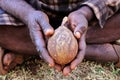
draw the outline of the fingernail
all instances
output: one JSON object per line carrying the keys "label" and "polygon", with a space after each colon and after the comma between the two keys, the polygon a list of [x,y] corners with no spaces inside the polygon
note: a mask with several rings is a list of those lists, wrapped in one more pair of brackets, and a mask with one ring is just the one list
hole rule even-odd
{"label": "fingernail", "polygon": [[52,67],[51,63],[50,65],[49,63],[49,67]]}
{"label": "fingernail", "polygon": [[8,70],[8,67],[6,66],[3,68],[6,70]]}
{"label": "fingernail", "polygon": [[58,72],[60,71],[56,69],[55,71]]}
{"label": "fingernail", "polygon": [[77,37],[75,38],[80,38],[81,37],[80,32],[75,32],[75,34],[73,34]]}
{"label": "fingernail", "polygon": [[76,67],[73,69],[76,70],[78,68]]}
{"label": "fingernail", "polygon": [[71,73],[67,73],[65,74],[63,75],[66,76],[67,76]]}
{"label": "fingernail", "polygon": [[58,70],[55,70],[55,72],[58,72]]}
{"label": "fingernail", "polygon": [[55,70],[56,72],[60,72],[62,70],[56,69]]}
{"label": "fingernail", "polygon": [[53,65],[51,64],[49,64],[49,67],[53,67]]}
{"label": "fingernail", "polygon": [[46,35],[52,35],[54,32],[54,30],[52,29],[47,29],[46,31]]}
{"label": "fingernail", "polygon": [[76,70],[78,68],[76,67],[71,67],[72,70]]}

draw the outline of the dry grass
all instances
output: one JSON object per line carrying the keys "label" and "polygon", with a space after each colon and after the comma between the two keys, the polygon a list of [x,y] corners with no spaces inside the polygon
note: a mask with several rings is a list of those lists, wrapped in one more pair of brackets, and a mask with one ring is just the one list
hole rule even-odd
{"label": "dry grass", "polygon": [[23,64],[16,67],[16,68],[6,75],[4,76],[0,76],[0,80],[120,80],[120,70],[119,68],[115,69],[114,66],[115,65],[110,64],[109,68],[107,65],[103,65],[92,62],[85,61],[79,65],[79,67],[75,70],[71,71],[73,72],[68,75],[70,76],[63,76],[61,72],[58,72],[53,69],[49,68],[47,64],[41,60],[35,59],[31,59],[27,61]]}

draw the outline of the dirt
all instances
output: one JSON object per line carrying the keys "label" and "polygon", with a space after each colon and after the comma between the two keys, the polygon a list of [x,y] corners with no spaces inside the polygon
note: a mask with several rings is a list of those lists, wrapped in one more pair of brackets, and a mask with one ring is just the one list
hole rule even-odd
{"label": "dirt", "polygon": [[87,61],[83,61],[77,68],[78,69],[73,70],[69,75],[70,76],[64,76],[63,77],[62,72],[58,72],[52,68],[49,67],[43,60],[31,58],[32,59],[30,59],[22,64],[23,65],[18,65],[16,68],[11,71],[6,75],[4,76],[0,76],[0,80],[120,80],[120,69],[118,68],[114,68],[114,65],[112,63],[104,65],[99,64],[94,62]]}

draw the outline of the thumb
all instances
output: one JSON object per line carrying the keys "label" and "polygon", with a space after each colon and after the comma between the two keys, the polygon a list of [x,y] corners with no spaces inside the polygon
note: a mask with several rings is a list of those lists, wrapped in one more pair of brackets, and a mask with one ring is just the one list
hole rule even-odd
{"label": "thumb", "polygon": [[86,31],[87,31],[87,26],[84,26],[80,24],[79,25],[78,24],[74,30],[74,34],[77,39],[80,39],[82,34]]}
{"label": "thumb", "polygon": [[54,30],[52,26],[46,21],[42,21],[41,24],[40,24],[42,29],[45,36],[51,36],[54,32]]}
{"label": "thumb", "polygon": [[40,17],[38,20],[39,25],[40,25],[45,36],[51,36],[54,32],[54,31],[53,27],[49,24],[49,20],[48,17],[46,17],[42,16],[42,20]]}

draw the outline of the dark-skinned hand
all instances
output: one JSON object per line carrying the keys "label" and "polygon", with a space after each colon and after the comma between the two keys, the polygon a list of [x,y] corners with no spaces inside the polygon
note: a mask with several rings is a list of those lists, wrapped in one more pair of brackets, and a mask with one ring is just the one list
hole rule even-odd
{"label": "dark-skinned hand", "polygon": [[85,38],[88,26],[88,21],[85,16],[85,15],[79,12],[79,11],[75,11],[71,13],[70,13],[68,17],[68,23],[70,26],[70,28],[73,32],[74,36],[78,39],[78,43],[79,47],[78,50],[79,48],[78,53],[75,59],[68,65],[63,68],[63,75],[65,75],[65,76],[69,74],[73,69],[77,68],[77,66],[81,63],[84,58],[86,47],[86,45]]}
{"label": "dark-skinned hand", "polygon": [[51,67],[55,67],[59,72],[61,69],[61,67],[53,62],[55,61],[50,57],[46,48],[46,43],[45,38],[47,38],[51,36],[54,32],[54,30],[50,24],[49,25],[49,20],[47,15],[44,13],[40,11],[33,11],[32,13],[28,13],[27,20],[26,20],[28,25],[30,36],[32,40],[35,45],[38,52],[39,52],[39,56],[45,60],[49,65]]}

